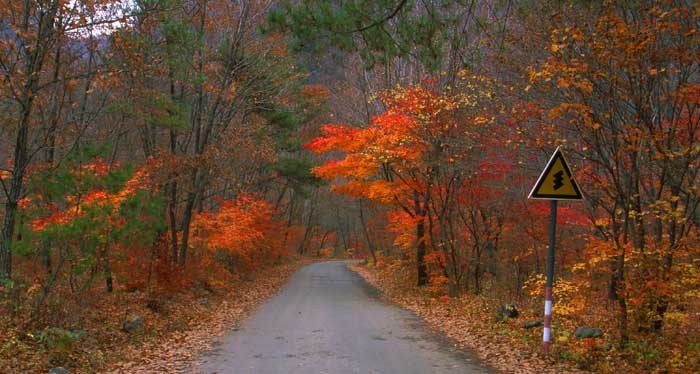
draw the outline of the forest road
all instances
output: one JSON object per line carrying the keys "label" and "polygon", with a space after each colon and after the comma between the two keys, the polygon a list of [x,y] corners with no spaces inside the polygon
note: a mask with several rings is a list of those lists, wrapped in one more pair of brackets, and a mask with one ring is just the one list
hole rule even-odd
{"label": "forest road", "polygon": [[347,262],[335,261],[308,265],[299,270],[277,295],[262,305],[237,330],[215,342],[215,348],[201,357],[198,368],[204,373],[235,374],[261,373],[266,374],[302,373],[306,374],[327,373],[395,374],[458,373],[472,374],[493,372],[468,354],[458,351],[446,339],[432,332],[412,313],[379,300],[377,292],[358,275],[345,267]]}

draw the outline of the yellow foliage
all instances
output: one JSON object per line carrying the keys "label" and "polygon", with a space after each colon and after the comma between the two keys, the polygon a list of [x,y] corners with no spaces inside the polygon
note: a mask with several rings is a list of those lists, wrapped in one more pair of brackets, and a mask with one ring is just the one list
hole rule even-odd
{"label": "yellow foliage", "polygon": [[[573,316],[583,311],[586,305],[586,301],[584,297],[585,286],[580,282],[575,282],[562,279],[557,279],[554,284],[553,291],[554,302],[552,307],[553,313],[564,318]],[[543,274],[536,274],[526,281],[523,287],[532,297],[544,295],[546,279]]]}

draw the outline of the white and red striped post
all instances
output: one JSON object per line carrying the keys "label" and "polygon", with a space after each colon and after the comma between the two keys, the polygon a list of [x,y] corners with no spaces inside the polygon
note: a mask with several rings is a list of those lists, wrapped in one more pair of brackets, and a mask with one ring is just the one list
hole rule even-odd
{"label": "white and red striped post", "polygon": [[545,296],[544,326],[543,337],[543,350],[545,354],[549,353],[551,334],[551,329],[552,307],[553,302],[552,293],[554,273],[554,254],[556,234],[557,206],[557,200],[551,200],[550,224],[549,231],[549,246],[548,251],[546,275]]}

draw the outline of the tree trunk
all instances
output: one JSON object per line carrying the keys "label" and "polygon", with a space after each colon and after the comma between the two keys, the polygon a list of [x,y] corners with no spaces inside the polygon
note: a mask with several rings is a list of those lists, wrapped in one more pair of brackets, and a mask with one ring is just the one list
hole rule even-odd
{"label": "tree trunk", "polygon": [[178,263],[178,244],[177,227],[176,212],[177,184],[174,180],[169,183],[168,215],[169,219],[169,226],[171,246],[171,259],[172,263]]}
{"label": "tree trunk", "polygon": [[414,203],[415,217],[418,218],[416,226],[416,238],[417,242],[416,255],[417,277],[417,286],[427,285],[429,282],[429,276],[427,271],[427,267],[425,263],[425,257],[427,250],[425,239],[425,215],[428,204],[426,200],[424,207],[422,209],[417,191],[414,191]]}
{"label": "tree trunk", "polygon": [[480,264],[480,254],[481,253],[477,252],[477,259],[475,264],[474,273],[474,294],[479,296],[480,292],[480,271],[481,273]]}
{"label": "tree trunk", "polygon": [[458,281],[455,270],[457,266],[454,256],[454,250],[450,244],[450,240],[447,235],[446,228],[448,226],[445,221],[446,219],[444,216],[445,212],[443,211],[440,217],[438,217],[439,221],[440,244],[439,245],[442,250],[443,255],[445,259],[445,264],[444,273],[448,280],[448,296],[453,297],[457,297],[459,293]]}
{"label": "tree trunk", "polygon": [[111,270],[111,266],[109,262],[109,260],[105,259],[105,267],[104,271],[105,281],[105,288],[108,293],[112,293],[113,291],[113,278]]}
{"label": "tree trunk", "polygon": [[329,233],[329,231],[325,231],[325,232],[321,240],[319,247],[317,251],[316,257],[320,257],[320,253],[323,248],[324,245],[326,240]]}
{"label": "tree trunk", "polygon": [[186,261],[187,253],[189,242],[189,238],[192,215],[194,209],[196,198],[196,194],[197,193],[193,192],[188,193],[188,197],[184,212],[183,211],[182,230],[182,240],[180,246],[180,250],[178,258],[180,264],[184,265]]}
{"label": "tree trunk", "polygon": [[311,232],[312,227],[308,224],[305,228],[305,231],[302,240],[298,246],[297,249],[297,253],[301,255],[304,255],[306,251],[306,243]]}
{"label": "tree trunk", "polygon": [[[303,238],[297,249],[297,252],[302,255],[304,255],[306,251],[306,244],[308,240],[313,228],[313,223],[312,225],[315,209],[316,207],[315,200],[311,200],[312,201],[306,200],[310,203],[309,213],[305,225],[305,230]],[[314,198],[315,199],[315,195]]]}
{"label": "tree trunk", "polygon": [[359,209],[359,216],[360,220],[363,230],[366,241],[374,263],[376,266],[377,260],[375,250],[373,243],[371,240],[367,226],[364,217],[362,199],[358,199]]}
{"label": "tree trunk", "polygon": [[[180,264],[184,265],[186,261],[187,252],[189,244],[189,238],[192,215],[200,190],[203,177],[199,173],[203,171],[200,166],[192,174],[192,191],[187,193],[187,200],[183,215],[181,226],[182,234],[182,240],[180,244],[180,251],[178,260]],[[197,103],[193,118],[194,132],[194,152],[197,156],[203,154],[208,138],[206,134],[202,134],[202,120],[204,109],[204,91],[202,82],[201,81],[196,84]],[[199,32],[203,34],[206,17],[206,0],[200,1],[200,17]],[[203,74],[203,57],[201,49],[198,49],[198,73]],[[213,117],[209,121],[213,121]]]}
{"label": "tree trunk", "polygon": [[417,286],[423,286],[429,284],[429,278],[425,261],[426,249],[427,251],[424,235],[425,237],[425,223],[423,219],[418,221],[416,228],[417,242],[416,260],[417,266]]}
{"label": "tree trunk", "polygon": [[10,247],[14,229],[15,222],[16,203],[9,201],[5,204],[5,208],[3,224],[0,240],[0,280],[8,280],[11,278],[12,270],[12,256]]}
{"label": "tree trunk", "polygon": [[[28,132],[29,122],[33,100],[32,92],[31,88],[27,88],[25,95],[24,106],[21,119],[16,138],[11,179],[4,214],[3,224],[0,239],[0,279],[10,279],[12,274],[12,260],[11,245],[13,238],[16,220],[17,208],[23,186],[24,175],[28,161]],[[31,83],[31,87],[35,85]]]}
{"label": "tree trunk", "polygon": [[56,281],[58,276],[64,265],[67,258],[63,251],[59,251],[59,257],[56,269],[54,272],[50,273],[47,282],[42,289],[40,296],[36,300],[32,309],[30,316],[32,320],[36,320],[43,305],[46,299],[50,293]]}
{"label": "tree trunk", "polygon": [[624,292],[617,292],[619,287],[624,287],[624,275],[625,257],[626,251],[623,246],[622,251],[617,260],[617,267],[616,272],[617,276],[616,281],[620,282],[616,286],[615,294],[620,308],[618,322],[619,322],[620,344],[621,347],[625,347],[629,339],[627,325],[628,315],[626,299]]}
{"label": "tree trunk", "polygon": [[[171,238],[171,260],[174,264],[178,262],[178,249],[177,224],[176,210],[177,200],[177,181],[174,179],[169,182],[168,191],[169,196],[167,210],[168,208],[169,229]],[[170,142],[170,151],[173,156],[176,152],[176,147],[177,143],[176,134],[173,130],[169,130]],[[171,95],[174,95],[174,85],[171,84]]]}

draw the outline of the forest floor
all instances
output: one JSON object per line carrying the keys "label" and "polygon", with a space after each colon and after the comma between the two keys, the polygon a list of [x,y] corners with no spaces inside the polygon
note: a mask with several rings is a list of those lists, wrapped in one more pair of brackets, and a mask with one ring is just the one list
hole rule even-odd
{"label": "forest floor", "polygon": [[[513,320],[501,323],[495,321],[493,310],[488,310],[480,300],[436,298],[426,292],[411,286],[401,284],[390,277],[382,276],[373,268],[358,263],[347,266],[359,274],[370,284],[382,292],[384,298],[411,311],[423,320],[433,329],[445,335],[460,348],[475,352],[479,359],[486,364],[505,373],[516,374],[559,374],[563,373],[580,374],[587,372],[570,367],[567,363],[557,361],[531,349],[532,345],[523,341],[523,337],[530,339],[535,332],[523,332],[522,321]],[[541,338],[541,327],[537,331]]]}
{"label": "forest floor", "polygon": [[[35,373],[46,373],[52,367],[65,367],[72,373],[185,373],[199,353],[209,348],[215,337],[226,333],[261,302],[269,298],[302,266],[320,260],[315,258],[292,258],[285,263],[258,270],[252,275],[233,284],[230,292],[222,292],[194,287],[186,291],[162,295],[154,301],[154,297],[138,292],[117,292],[101,299],[99,303],[91,305],[91,309],[81,321],[80,337],[75,342],[63,335],[57,337],[43,332],[41,336],[27,332],[8,321],[0,321],[0,327],[5,330],[0,349],[0,371],[4,374]],[[141,327],[129,333],[123,331],[123,322],[133,316],[140,316],[144,322]]]}

